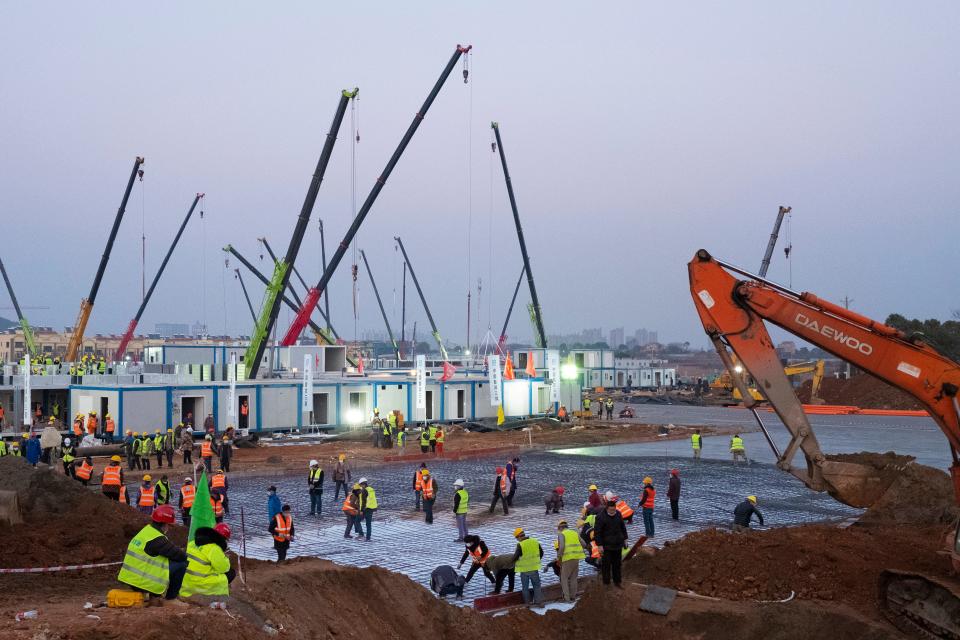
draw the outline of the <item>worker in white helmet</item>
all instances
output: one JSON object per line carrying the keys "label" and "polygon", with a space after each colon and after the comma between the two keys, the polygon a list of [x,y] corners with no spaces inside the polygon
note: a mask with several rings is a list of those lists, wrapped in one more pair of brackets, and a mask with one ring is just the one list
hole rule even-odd
{"label": "worker in white helmet", "polygon": [[310,509],[310,515],[315,515],[320,516],[322,509],[322,500],[324,473],[317,459],[311,459],[309,463],[308,482],[311,508]]}
{"label": "worker in white helmet", "polygon": [[463,542],[466,537],[469,533],[466,520],[469,506],[469,494],[464,488],[464,481],[459,478],[454,481],[454,500],[453,507],[458,529],[458,538],[455,542]]}

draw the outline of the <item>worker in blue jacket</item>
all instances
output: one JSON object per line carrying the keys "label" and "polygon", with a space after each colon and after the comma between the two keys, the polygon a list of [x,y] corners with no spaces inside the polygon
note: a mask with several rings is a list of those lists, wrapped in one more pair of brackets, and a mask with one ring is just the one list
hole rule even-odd
{"label": "worker in blue jacket", "polygon": [[25,455],[29,464],[36,466],[41,456],[42,450],[39,438],[39,434],[33,434],[33,436],[27,440]]}
{"label": "worker in blue jacket", "polygon": [[281,513],[282,507],[281,501],[277,495],[277,488],[272,485],[268,489],[268,523],[273,523],[277,514]]}

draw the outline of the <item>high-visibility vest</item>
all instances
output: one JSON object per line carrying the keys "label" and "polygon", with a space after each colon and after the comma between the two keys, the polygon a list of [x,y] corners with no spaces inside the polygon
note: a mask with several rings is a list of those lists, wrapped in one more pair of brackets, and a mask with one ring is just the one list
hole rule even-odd
{"label": "high-visibility vest", "polygon": [[292,516],[283,516],[282,513],[275,516],[275,520],[276,524],[275,529],[274,539],[279,542],[285,542],[290,540],[292,525]]}
{"label": "high-visibility vest", "polygon": [[429,435],[429,439],[432,441],[436,440],[438,428],[436,426],[432,425],[428,427]]}
{"label": "high-visibility vest", "polygon": [[121,486],[121,467],[118,465],[109,465],[104,468],[102,483],[103,486]]}
{"label": "high-visibility vest", "polygon": [[128,504],[126,489],[125,485],[121,485],[118,498],[118,501],[125,504]]}
{"label": "high-visibility vest", "polygon": [[211,506],[214,511],[215,518],[222,518],[225,512],[223,507],[222,498],[218,499],[220,496],[211,496],[210,498]]}
{"label": "high-visibility vest", "polygon": [[366,489],[366,509],[376,509],[378,506],[378,504],[374,489],[368,486]]}
{"label": "high-visibility vest", "polygon": [[498,468],[497,473],[499,477],[500,481],[500,486],[501,492],[505,492],[507,484],[506,477],[506,472],[503,468]]}
{"label": "high-visibility vest", "polygon": [[2,440],[0,440],[0,457],[7,455],[7,449],[6,442]]}
{"label": "high-visibility vest", "polygon": [[169,584],[169,564],[167,558],[160,556],[149,556],[145,550],[146,544],[157,538],[163,537],[164,534],[148,523],[130,542],[118,576],[118,581],[154,594],[160,595],[166,591]]}
{"label": "high-visibility vest", "polygon": [[596,514],[591,513],[591,514],[587,516],[584,520],[584,522],[590,525],[590,527],[595,527],[596,521]]}
{"label": "high-visibility vest", "polygon": [[78,437],[82,437],[82,420],[78,418],[73,423],[73,431],[74,435]]}
{"label": "high-visibility vest", "polygon": [[645,487],[646,491],[646,497],[640,506],[643,508],[654,508],[654,502],[656,494],[656,489],[652,486]]}
{"label": "high-visibility vest", "polygon": [[504,468],[505,473],[509,471],[508,476],[507,476],[510,481],[514,481],[515,479],[517,468],[512,462],[508,461]]}
{"label": "high-visibility vest", "polygon": [[584,398],[583,401],[583,406],[584,410],[589,410],[591,405],[591,400],[588,398]]}
{"label": "high-visibility vest", "polygon": [[691,443],[692,449],[697,450],[701,449],[701,435],[695,433],[691,435]]}
{"label": "high-visibility vest", "polygon": [[600,547],[593,539],[590,543],[591,553],[591,558],[597,559],[601,557],[602,553]]}
{"label": "high-visibility vest", "polygon": [[422,490],[423,486],[423,479],[422,470],[417,470],[415,473],[414,491],[418,491]]}
{"label": "high-visibility vest", "polygon": [[469,494],[466,490],[461,488],[456,493],[460,498],[456,512],[457,515],[464,515],[468,513]]}
{"label": "high-visibility vest", "polygon": [[357,515],[358,509],[352,504],[351,499],[352,495],[347,495],[345,499],[343,504],[341,510],[349,515]]}
{"label": "high-visibility vest", "polygon": [[156,504],[158,505],[169,504],[170,500],[170,491],[169,484],[166,484],[162,481],[158,481],[155,486],[156,496]]}
{"label": "high-visibility vest", "polygon": [[180,490],[182,501],[182,508],[186,509],[193,506],[196,492],[196,488],[191,484],[187,484],[182,486]]}
{"label": "high-visibility vest", "polygon": [[158,434],[154,436],[153,441],[156,452],[162,451],[164,445],[164,441],[165,437],[163,434]]}
{"label": "high-visibility vest", "polygon": [[72,446],[64,446],[62,449],[62,459],[64,463],[69,463],[76,459],[75,452],[75,448]]}
{"label": "high-visibility vest", "polygon": [[579,560],[585,558],[585,554],[578,535],[576,531],[569,529],[562,529],[560,535],[564,541],[564,550],[560,560],[563,562],[569,560]]}
{"label": "high-visibility vest", "polygon": [[392,412],[388,414],[387,418],[388,422],[391,427],[395,427],[396,425],[396,414]]}
{"label": "high-visibility vest", "polygon": [[211,488],[225,488],[226,484],[226,479],[224,474],[215,474],[211,479]]}
{"label": "high-visibility vest", "polygon": [[98,422],[96,416],[89,416],[87,422],[87,427],[89,432],[92,432],[96,430]]}
{"label": "high-visibility vest", "polygon": [[320,478],[323,470],[318,467],[317,469],[310,469],[309,474],[309,481],[311,485],[315,482]]}
{"label": "high-visibility vest", "polygon": [[145,488],[141,487],[140,492],[140,496],[138,502],[138,506],[143,507],[153,507],[155,504],[155,490],[153,487],[149,488]]}
{"label": "high-visibility vest", "polygon": [[434,495],[434,484],[431,478],[425,478],[422,490],[423,492],[423,498],[428,500],[433,499]]}
{"label": "high-visibility vest", "polygon": [[735,436],[731,438],[730,445],[730,451],[741,451],[745,450],[744,445],[743,439]]}
{"label": "high-visibility vest", "polygon": [[204,440],[201,446],[201,457],[212,457],[213,454],[212,449],[212,441],[208,440]]}
{"label": "high-visibility vest", "polygon": [[9,455],[20,457],[24,454],[20,449],[18,443],[11,443],[9,453]]}
{"label": "high-visibility vest", "polygon": [[626,502],[622,500],[618,500],[616,504],[616,509],[621,515],[623,520],[627,520],[634,514],[634,510],[628,506]]}
{"label": "high-visibility vest", "polygon": [[106,432],[112,434],[115,430],[115,421],[111,418],[107,418],[105,422],[105,428]]}
{"label": "high-visibility vest", "polygon": [[421,431],[419,440],[421,446],[429,446],[429,441],[430,439],[428,430],[425,429]]}
{"label": "high-visibility vest", "polygon": [[538,572],[540,565],[540,545],[538,541],[531,537],[527,537],[519,543],[521,554],[520,558],[515,562],[515,573]]}
{"label": "high-visibility vest", "polygon": [[240,407],[240,411],[241,415],[246,416],[248,415],[249,411],[249,405],[243,403]]}
{"label": "high-visibility vest", "polygon": [[444,441],[445,435],[442,429],[438,429],[436,435],[436,440],[438,444],[442,444]]}
{"label": "high-visibility vest", "polygon": [[481,547],[478,542],[476,547],[468,552],[473,556],[473,561],[479,564],[483,565],[487,560],[490,557],[491,553],[489,549],[484,553]]}
{"label": "high-visibility vest", "polygon": [[223,550],[217,544],[213,543],[197,546],[194,540],[190,540],[187,546],[187,568],[179,594],[184,597],[194,595],[229,596],[229,584],[226,574],[230,569],[230,562]]}
{"label": "high-visibility vest", "polygon": [[88,480],[91,478],[93,470],[93,465],[87,463],[85,460],[81,462],[80,466],[75,468],[75,473],[77,477],[82,480]]}
{"label": "high-visibility vest", "polygon": [[396,442],[398,447],[402,447],[404,443],[405,436],[405,432],[401,430],[402,431],[397,431],[396,436]]}

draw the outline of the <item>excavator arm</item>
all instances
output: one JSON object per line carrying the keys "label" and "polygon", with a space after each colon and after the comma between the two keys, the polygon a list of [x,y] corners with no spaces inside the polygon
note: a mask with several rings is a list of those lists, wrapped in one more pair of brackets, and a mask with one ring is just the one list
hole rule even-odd
{"label": "excavator arm", "polygon": [[[706,250],[699,250],[688,266],[691,294],[704,327],[745,400],[744,405],[751,409],[755,403],[747,391],[741,375],[734,369],[728,348],[732,349],[791,434],[790,443],[782,454],[767,436],[777,455],[779,467],[798,477],[813,489],[828,492],[842,502],[860,507],[868,506],[886,489],[867,466],[830,460],[821,450],[804,411],[788,380],[763,321],[768,321],[912,395],[923,404],[949,440],[953,461],[950,474],[960,503],[960,405],[957,394],[960,389],[960,366],[924,343],[909,339],[900,331],[807,293],[794,292],[713,258]],[[792,460],[801,451],[807,462],[805,470],[794,467]]]}

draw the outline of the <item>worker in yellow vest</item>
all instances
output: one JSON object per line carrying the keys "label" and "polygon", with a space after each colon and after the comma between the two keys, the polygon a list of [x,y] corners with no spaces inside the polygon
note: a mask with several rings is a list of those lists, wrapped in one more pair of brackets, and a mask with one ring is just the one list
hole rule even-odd
{"label": "worker in yellow vest", "polygon": [[730,453],[732,454],[733,462],[737,462],[738,459],[742,459],[745,463],[747,460],[745,450],[744,442],[740,435],[741,434],[735,434],[730,441]]}
{"label": "worker in yellow vest", "polygon": [[175,522],[174,510],[170,505],[163,505],[153,512],[150,523],[143,527],[130,542],[117,579],[135,590],[156,595],[166,595],[167,600],[177,598],[187,565],[187,555],[183,550],[173,544],[165,535],[169,525]]}
{"label": "worker in yellow vest", "polygon": [[180,593],[181,598],[195,595],[216,596],[229,596],[229,585],[236,575],[226,554],[228,549],[227,542],[231,535],[230,527],[225,523],[219,523],[213,528],[201,527],[196,530],[194,540],[189,541],[187,547],[188,562]]}
{"label": "worker in yellow vest", "polygon": [[585,557],[583,546],[579,535],[575,530],[568,528],[567,520],[561,520],[558,524],[558,534],[556,546],[557,552],[557,561],[560,566],[560,577],[562,593],[565,601],[572,602],[576,599],[579,564]]}
{"label": "worker in yellow vest", "polygon": [[702,440],[701,432],[698,428],[691,436],[691,445],[693,452],[693,456],[695,460],[699,460],[701,456]]}
{"label": "worker in yellow vest", "polygon": [[378,504],[374,488],[369,485],[368,480],[365,478],[360,478],[359,483],[361,491],[360,496],[360,518],[362,518],[365,524],[365,540],[370,542],[371,538],[372,518],[378,507]]}
{"label": "worker in yellow vest", "polygon": [[[543,556],[543,549],[539,542],[534,538],[527,536],[522,528],[518,528],[513,531],[518,543],[514,553],[514,571],[520,575],[522,596],[525,604],[529,604],[532,600],[535,605],[542,605],[543,599],[541,590],[539,573],[540,569],[540,562]],[[532,587],[532,598],[530,591]]]}
{"label": "worker in yellow vest", "polygon": [[454,502],[453,509],[458,529],[458,538],[455,542],[462,542],[469,533],[467,525],[467,516],[469,508],[469,494],[464,488],[464,480],[457,478],[454,483]]}

